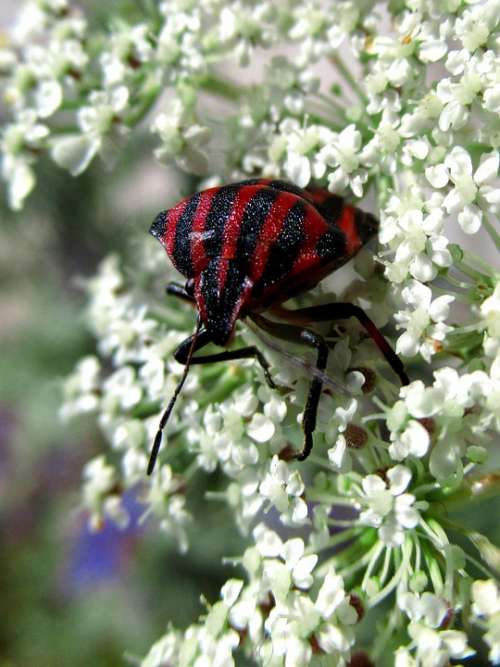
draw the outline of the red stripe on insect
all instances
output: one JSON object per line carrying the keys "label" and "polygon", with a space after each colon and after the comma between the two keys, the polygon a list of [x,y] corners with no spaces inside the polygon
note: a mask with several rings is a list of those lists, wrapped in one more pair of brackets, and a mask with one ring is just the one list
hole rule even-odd
{"label": "red stripe on insect", "polygon": [[355,223],[355,209],[347,204],[342,210],[340,218],[337,224],[338,228],[343,232],[346,238],[346,252],[350,255],[355,253],[359,249],[362,244]]}
{"label": "red stripe on insect", "polygon": [[172,208],[167,211],[167,220],[165,238],[166,242],[165,246],[170,257],[173,261],[177,225],[182,214],[187,205],[190,198],[186,198]]}
{"label": "red stripe on insect", "polygon": [[315,204],[322,204],[332,195],[329,191],[323,188],[313,186],[309,186],[306,192],[309,196],[310,201],[311,201]]}
{"label": "red stripe on insect", "polygon": [[[240,230],[244,215],[245,209],[251,199],[255,196],[257,192],[264,188],[265,186],[258,185],[240,188],[236,196],[232,209],[225,226],[224,231],[224,240],[220,256],[220,260],[233,260],[236,256],[236,251]],[[229,263],[226,261],[220,261],[217,282],[220,294],[222,293],[225,285]]]}
{"label": "red stripe on insect", "polygon": [[213,198],[219,188],[212,188],[202,192],[194,218],[190,235],[191,249],[191,257],[193,268],[195,273],[200,273],[205,269],[208,262],[205,252],[205,238],[207,233],[209,234],[210,230],[205,231],[205,226],[208,215],[210,211]]}
{"label": "red stripe on insect", "polygon": [[260,232],[259,239],[253,255],[250,268],[252,281],[255,283],[260,279],[266,269],[268,258],[272,245],[269,241],[276,239],[282,230],[285,223],[287,214],[297,201],[296,197],[291,197],[289,193],[285,192],[281,192],[276,199],[270,211]]}
{"label": "red stripe on insect", "polygon": [[290,278],[305,271],[312,267],[316,267],[320,265],[322,261],[317,252],[316,248],[318,240],[329,230],[329,226],[321,214],[312,206],[307,206],[306,213],[305,224],[307,231],[307,235],[300,252],[290,272]]}

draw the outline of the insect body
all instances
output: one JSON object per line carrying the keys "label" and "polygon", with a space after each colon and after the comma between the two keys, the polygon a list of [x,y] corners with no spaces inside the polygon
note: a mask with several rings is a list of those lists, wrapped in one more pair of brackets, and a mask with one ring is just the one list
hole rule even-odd
{"label": "insect body", "polygon": [[[353,304],[335,303],[292,311],[284,309],[280,304],[297,294],[311,288],[350,259],[377,232],[378,222],[373,216],[345,203],[343,199],[320,188],[302,189],[281,180],[254,179],[202,191],[184,199],[172,208],[159,213],[149,231],[162,243],[174,265],[187,279],[184,287],[174,283],[168,286],[169,293],[195,303],[198,313],[197,326],[194,334],[181,344],[175,354],[176,360],[186,365],[185,372],[161,420],[148,467],[148,475],[152,472],[161,441],[161,434],[191,364],[254,357],[262,366],[269,384],[274,386],[263,354],[255,346],[195,357],[195,352],[209,343],[224,346],[230,341],[237,319],[251,318],[258,326],[279,338],[312,346],[317,350],[317,369],[325,371],[328,355],[328,347],[323,337],[304,325],[311,322],[356,317],[371,336],[404,384],[409,382],[402,364],[382,335],[363,311]],[[313,377],[303,420],[305,440],[303,451],[296,456],[302,460],[310,453],[322,383],[318,377]],[[269,308],[283,321],[277,322],[260,314]]]}

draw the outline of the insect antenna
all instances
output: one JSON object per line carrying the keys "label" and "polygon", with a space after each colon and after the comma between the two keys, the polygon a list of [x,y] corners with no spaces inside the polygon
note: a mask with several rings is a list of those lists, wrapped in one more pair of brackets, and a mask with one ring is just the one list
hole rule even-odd
{"label": "insect antenna", "polygon": [[163,431],[167,423],[178,396],[181,391],[188,374],[192,356],[195,350],[196,344],[201,327],[201,317],[198,315],[196,327],[189,349],[185,365],[183,374],[166,409],[163,414],[160,421],[158,430],[156,434],[147,469],[147,474],[151,475],[154,469],[161,443]]}

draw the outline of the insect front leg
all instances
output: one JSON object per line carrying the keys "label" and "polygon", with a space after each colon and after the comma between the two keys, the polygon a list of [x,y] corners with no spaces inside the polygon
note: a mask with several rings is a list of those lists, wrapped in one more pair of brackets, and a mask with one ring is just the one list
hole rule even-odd
{"label": "insect front leg", "polygon": [[195,302],[194,296],[188,288],[188,282],[185,287],[176,282],[173,281],[167,284],[166,291],[168,295],[177,297],[192,304]]}
{"label": "insect front leg", "polygon": [[[263,370],[266,381],[271,388],[276,389],[276,385],[271,377],[269,369],[270,365],[262,353],[258,350],[256,346],[248,346],[235,350],[230,350],[212,354],[193,356],[190,362],[192,364],[204,364],[216,362],[229,361],[248,358],[253,358],[259,363]],[[192,336],[181,343],[174,354],[174,358],[180,363],[185,364],[187,360],[189,351],[192,341]],[[195,346],[195,351],[211,342],[210,337],[203,328],[198,337],[198,340]]]}

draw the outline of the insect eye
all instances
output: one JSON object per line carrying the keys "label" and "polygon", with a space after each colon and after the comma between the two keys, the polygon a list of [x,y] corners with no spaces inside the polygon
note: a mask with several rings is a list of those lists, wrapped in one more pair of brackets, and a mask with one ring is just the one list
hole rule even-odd
{"label": "insect eye", "polygon": [[185,289],[186,293],[190,296],[194,296],[194,279],[191,278],[186,281],[185,285]]}

